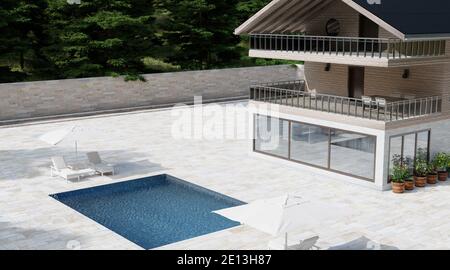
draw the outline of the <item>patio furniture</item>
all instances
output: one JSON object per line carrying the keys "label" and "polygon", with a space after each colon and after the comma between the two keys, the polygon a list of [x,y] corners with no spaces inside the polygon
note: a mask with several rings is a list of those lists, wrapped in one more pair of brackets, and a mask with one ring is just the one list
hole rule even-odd
{"label": "patio furniture", "polygon": [[90,164],[96,172],[102,175],[103,176],[106,174],[110,174],[115,175],[115,166],[111,164],[104,163],[101,158],[98,152],[90,152],[86,154]]}
{"label": "patio furniture", "polygon": [[376,97],[375,100],[378,108],[381,109],[385,110],[387,105],[387,100],[384,98]]}
{"label": "patio furniture", "polygon": [[372,104],[372,97],[368,96],[362,96],[361,98],[363,102],[363,104],[367,106],[371,106]]}
{"label": "patio furniture", "polygon": [[76,179],[80,181],[82,177],[86,177],[88,176],[95,175],[95,170],[89,169],[84,169],[76,170],[66,164],[64,157],[52,157],[51,175],[52,177],[57,176],[64,178],[65,180]]}
{"label": "patio furniture", "polygon": [[282,243],[282,241],[277,240],[269,242],[269,250],[318,250],[321,248],[316,245],[319,239],[319,236],[315,236],[303,240],[296,244],[290,245],[290,242],[286,247],[285,243]]}
{"label": "patio furniture", "polygon": [[261,199],[245,205],[214,211],[213,212],[234,221],[247,225],[276,237],[284,234],[284,249],[289,248],[288,233],[307,226],[314,226],[342,218],[350,215],[349,208],[336,205],[331,205],[319,202],[312,202],[301,197],[293,195],[285,195],[279,197],[268,199]]}
{"label": "patio furniture", "polygon": [[344,243],[332,246],[333,247],[328,248],[328,250],[398,250],[398,248],[393,246],[386,245],[380,244],[364,236],[362,236],[358,238],[349,242]]}

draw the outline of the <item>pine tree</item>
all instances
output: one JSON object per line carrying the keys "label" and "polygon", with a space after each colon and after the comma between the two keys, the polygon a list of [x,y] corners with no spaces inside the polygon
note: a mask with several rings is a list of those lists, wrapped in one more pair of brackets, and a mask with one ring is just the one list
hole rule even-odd
{"label": "pine tree", "polygon": [[151,56],[157,41],[152,24],[153,6],[152,1],[144,0],[82,0],[80,5],[70,5],[64,0],[52,0],[47,14],[51,19],[51,24],[48,31],[51,33],[52,45],[46,48],[46,54],[52,61],[58,69],[58,78],[69,78],[123,74],[135,74],[147,71],[143,62],[144,57]]}
{"label": "pine tree", "polygon": [[236,11],[237,0],[160,0],[158,6],[158,10],[161,32],[166,45],[173,53],[168,57],[171,62],[180,65],[184,69],[205,69],[226,66],[240,57],[239,52],[236,47],[239,42],[239,37],[233,35],[234,28],[238,26]]}
{"label": "pine tree", "polygon": [[45,24],[45,18],[44,13],[47,6],[47,0],[26,1],[20,0],[3,0],[0,4],[0,63],[8,73],[12,69],[20,71],[22,73],[30,73],[36,68],[35,64],[35,60],[40,58],[40,45],[45,39],[43,36],[43,28]]}

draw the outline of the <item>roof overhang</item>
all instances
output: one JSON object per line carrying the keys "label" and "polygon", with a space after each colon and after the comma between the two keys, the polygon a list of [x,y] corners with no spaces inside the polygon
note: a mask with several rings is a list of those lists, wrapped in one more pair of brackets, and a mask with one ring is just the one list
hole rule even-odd
{"label": "roof overhang", "polygon": [[450,38],[450,34],[434,34],[410,35],[403,33],[399,30],[357,3],[352,0],[273,0],[267,5],[235,30],[236,35],[255,33],[292,33],[304,31],[306,23],[313,18],[325,8],[329,5],[336,1],[341,1],[361,14],[365,16],[393,35],[403,40],[439,39]]}
{"label": "roof overhang", "polygon": [[313,17],[324,8],[335,1],[341,1],[339,0],[274,0],[267,5],[235,30],[235,35],[254,33],[272,33],[295,32],[301,32],[306,22]]}

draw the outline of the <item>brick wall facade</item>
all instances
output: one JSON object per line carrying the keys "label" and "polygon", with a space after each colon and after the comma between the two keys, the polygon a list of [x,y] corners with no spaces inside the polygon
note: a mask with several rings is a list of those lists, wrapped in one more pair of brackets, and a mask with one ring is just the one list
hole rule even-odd
{"label": "brick wall facade", "polygon": [[0,84],[0,121],[78,113],[120,109],[133,107],[158,106],[167,104],[184,103],[192,102],[194,96],[202,96],[204,101],[211,100],[228,99],[248,96],[249,86],[255,83],[298,79],[299,73],[297,68],[287,65],[282,66],[273,66],[185,72],[153,74],[145,75],[147,82],[126,82],[121,78],[113,78],[109,77],[45,81],[5,84]]}

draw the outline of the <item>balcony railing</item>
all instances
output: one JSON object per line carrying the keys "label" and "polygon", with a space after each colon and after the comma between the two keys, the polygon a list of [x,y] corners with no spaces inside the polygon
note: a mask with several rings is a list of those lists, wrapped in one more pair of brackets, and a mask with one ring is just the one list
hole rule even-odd
{"label": "balcony railing", "polygon": [[373,101],[368,102],[361,99],[353,98],[309,92],[304,91],[304,81],[295,81],[290,83],[288,82],[275,83],[251,86],[250,91],[250,99],[252,100],[277,104],[337,114],[362,118],[389,122],[425,116],[435,114],[442,112],[442,98],[438,96],[410,99],[393,102],[380,103]]}
{"label": "balcony railing", "polygon": [[293,35],[269,34],[250,34],[250,49],[255,50],[284,51],[314,54],[348,56],[395,59],[403,59],[445,56],[446,52],[446,40],[433,40],[405,41],[398,39],[364,38],[341,37],[319,36]]}

